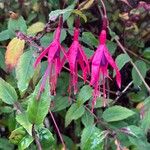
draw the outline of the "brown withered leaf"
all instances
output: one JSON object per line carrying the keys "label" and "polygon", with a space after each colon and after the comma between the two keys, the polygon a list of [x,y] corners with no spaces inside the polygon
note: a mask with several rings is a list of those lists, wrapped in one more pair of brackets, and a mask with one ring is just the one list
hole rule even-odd
{"label": "brown withered leaf", "polygon": [[8,71],[9,70],[13,69],[16,65],[18,61],[18,60],[22,54],[24,49],[25,43],[25,41],[23,40],[21,40],[17,38],[13,38],[9,43],[7,47],[7,49],[5,55],[5,62],[7,66]]}

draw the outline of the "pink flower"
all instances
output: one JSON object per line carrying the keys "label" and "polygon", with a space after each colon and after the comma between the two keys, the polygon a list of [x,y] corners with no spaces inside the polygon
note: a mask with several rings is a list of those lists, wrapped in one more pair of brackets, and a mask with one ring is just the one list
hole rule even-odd
{"label": "pink flower", "polygon": [[79,39],[79,29],[77,26],[74,30],[74,37],[73,42],[70,47],[67,53],[67,58],[69,63],[70,71],[70,76],[71,76],[69,88],[69,93],[71,89],[71,85],[73,86],[74,90],[74,94],[78,93],[77,92],[77,88],[78,76],[78,64],[79,64],[83,73],[84,82],[85,80],[86,82],[87,72],[88,74],[90,70],[89,66],[88,59],[85,54],[83,49],[82,48],[82,47],[79,42],[78,37]]}
{"label": "pink flower", "polygon": [[59,24],[55,32],[54,39],[50,45],[39,55],[34,64],[35,69],[36,68],[43,58],[46,57],[48,61],[48,65],[43,77],[39,92],[38,97],[39,97],[41,93],[44,89],[46,82],[47,77],[49,76],[50,80],[50,83],[51,93],[55,95],[56,94],[55,90],[56,88],[58,75],[59,75],[61,70],[66,57],[64,56],[61,60],[60,53],[62,51],[64,55],[66,55],[65,50],[61,45],[60,42],[61,28]]}
{"label": "pink flower", "polygon": [[110,78],[108,74],[108,63],[116,72],[116,81],[118,85],[119,89],[121,86],[121,76],[118,68],[109,51],[106,45],[106,30],[102,30],[99,37],[100,44],[94,54],[92,58],[92,62],[91,79],[90,84],[94,86],[93,98],[92,105],[92,112],[94,107],[96,100],[99,96],[101,94],[99,93],[100,89],[100,81],[103,84],[103,88],[104,106],[106,106],[106,98],[105,83],[105,79],[106,77]]}

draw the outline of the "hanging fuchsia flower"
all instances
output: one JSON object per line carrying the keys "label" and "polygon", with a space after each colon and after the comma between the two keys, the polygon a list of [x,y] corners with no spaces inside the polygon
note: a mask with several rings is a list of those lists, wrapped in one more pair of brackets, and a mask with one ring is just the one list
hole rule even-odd
{"label": "hanging fuchsia flower", "polygon": [[106,45],[106,30],[102,30],[99,37],[100,44],[97,49],[92,58],[92,62],[91,79],[90,84],[94,86],[95,89],[94,90],[93,96],[94,96],[92,103],[92,111],[96,102],[96,100],[100,94],[99,92],[100,90],[100,81],[103,85],[103,94],[104,100],[103,105],[106,106],[106,100],[105,83],[105,79],[106,77],[110,78],[108,74],[108,65],[109,63],[116,72],[116,79],[119,89],[121,85],[121,76],[118,68],[109,51]]}
{"label": "hanging fuchsia flower", "polygon": [[61,50],[65,56],[66,55],[65,50],[61,45],[60,43],[61,27],[62,21],[62,17],[59,22],[59,24],[55,32],[54,39],[50,45],[39,55],[34,64],[35,69],[37,66],[41,61],[44,57],[46,57],[48,61],[48,65],[44,75],[43,78],[40,88],[38,96],[39,97],[41,93],[44,89],[46,82],[47,77],[49,76],[50,78],[50,83],[51,93],[55,95],[57,93],[55,92],[57,81],[58,75],[59,75],[62,68],[62,64],[64,61],[66,57],[64,56],[61,60],[60,54]]}
{"label": "hanging fuchsia flower", "polygon": [[69,92],[71,89],[71,85],[73,85],[74,90],[74,94],[78,93],[77,92],[77,89],[78,75],[77,76],[78,68],[78,64],[79,64],[83,73],[84,82],[85,80],[86,82],[87,73],[88,73],[90,69],[89,68],[88,60],[81,45],[80,45],[79,41],[78,37],[79,39],[79,18],[76,23],[76,26],[74,30],[74,37],[73,42],[70,47],[67,54],[67,58],[69,63],[70,69],[70,73],[71,77],[70,82],[71,82],[69,86]]}

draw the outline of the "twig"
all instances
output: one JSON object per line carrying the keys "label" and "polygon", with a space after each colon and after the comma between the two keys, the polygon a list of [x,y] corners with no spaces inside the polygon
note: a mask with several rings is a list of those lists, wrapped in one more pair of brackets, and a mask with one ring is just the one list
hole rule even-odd
{"label": "twig", "polygon": [[131,81],[124,89],[116,98],[112,103],[113,106],[118,100],[128,89],[133,83],[133,81]]}
{"label": "twig", "polygon": [[[102,119],[98,117],[85,105],[83,105],[85,109],[89,112],[90,112],[90,113],[96,120],[96,122],[100,124],[102,128],[109,130],[112,130],[108,127],[110,126],[105,122],[101,120]],[[71,99],[75,104],[76,102],[76,100],[72,98]]]}
{"label": "twig", "polygon": [[101,126],[102,127],[105,129],[110,130],[112,130],[108,127],[110,126],[105,122],[104,122],[98,117],[86,106],[84,106],[86,110],[90,112],[90,114],[97,120],[97,124],[98,122]]}
{"label": "twig", "polygon": [[62,136],[59,129],[54,117],[51,111],[49,109],[49,112],[50,114],[56,129],[60,139],[63,146],[64,150],[66,150],[66,145],[65,144]]}
{"label": "twig", "polygon": [[36,133],[34,123],[32,126],[32,135],[34,139],[37,146],[37,148],[38,150],[42,150],[41,144],[40,143],[39,138]]}
{"label": "twig", "polygon": [[150,64],[150,61],[147,60],[142,57],[137,55],[137,54],[130,50],[126,48],[127,49],[125,50],[134,56],[142,60],[148,64]]}

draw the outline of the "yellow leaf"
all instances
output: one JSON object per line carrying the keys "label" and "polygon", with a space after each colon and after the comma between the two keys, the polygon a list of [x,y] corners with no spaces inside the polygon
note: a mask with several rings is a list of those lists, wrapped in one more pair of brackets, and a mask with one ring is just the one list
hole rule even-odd
{"label": "yellow leaf", "polygon": [[82,18],[83,18],[86,23],[87,21],[87,17],[79,10],[76,9],[71,12],[74,13],[78,15]]}
{"label": "yellow leaf", "polygon": [[85,10],[91,7],[94,1],[95,0],[87,0],[83,2],[79,5],[80,10]]}
{"label": "yellow leaf", "polygon": [[141,110],[144,106],[144,102],[141,102],[137,104],[136,108],[139,110]]}
{"label": "yellow leaf", "polygon": [[45,24],[41,22],[37,22],[33,24],[28,28],[27,33],[30,34],[35,34],[39,32],[43,31],[43,30],[45,26]]}
{"label": "yellow leaf", "polygon": [[9,43],[7,47],[6,53],[5,56],[5,62],[8,68],[9,69],[13,69],[16,65],[20,56],[22,55],[24,49],[25,41],[23,40],[21,40],[17,38],[13,38]]}

